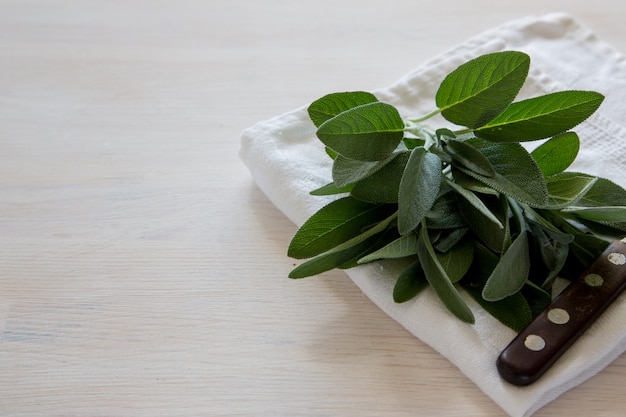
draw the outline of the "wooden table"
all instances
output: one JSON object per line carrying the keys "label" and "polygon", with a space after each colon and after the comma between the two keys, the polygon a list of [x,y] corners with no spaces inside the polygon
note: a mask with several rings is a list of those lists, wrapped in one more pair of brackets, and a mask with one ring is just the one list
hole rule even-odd
{"label": "wooden table", "polygon": [[[511,19],[555,11],[569,12],[619,49],[626,52],[625,4],[613,0],[503,1],[234,1],[121,1],[0,1],[0,338],[0,416],[504,416],[501,410],[454,367],[380,311],[340,271],[297,282],[286,277],[293,264],[285,250],[295,227],[263,197],[237,155],[240,131],[256,122],[284,112],[332,91],[381,88],[463,39]],[[626,407],[626,357],[622,356],[601,373],[541,410],[536,416],[622,416]]]}

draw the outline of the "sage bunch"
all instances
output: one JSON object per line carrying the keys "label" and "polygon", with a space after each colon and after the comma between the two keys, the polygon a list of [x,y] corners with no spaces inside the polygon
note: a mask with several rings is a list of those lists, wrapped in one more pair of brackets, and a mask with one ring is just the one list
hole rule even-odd
{"label": "sage bunch", "polygon": [[[599,92],[568,90],[515,101],[528,75],[531,57],[517,50],[485,54],[460,66],[445,77],[438,88],[432,113],[416,118],[403,118],[395,107],[364,91],[331,93],[311,103],[307,111],[332,163],[332,182],[310,193],[321,196],[335,195],[334,200],[315,213],[299,228],[288,247],[288,257],[305,260],[291,271],[290,278],[310,277],[336,268],[345,269],[372,262],[402,262],[404,269],[397,278],[392,297],[399,303],[410,301],[429,285],[453,316],[472,324],[475,317],[459,292],[466,291],[480,306],[507,326],[520,331],[550,302],[555,278],[573,279],[605,249],[608,240],[624,236],[626,229],[626,190],[608,179],[568,170],[579,152],[579,137],[572,129],[592,115],[605,99]],[[440,114],[446,126],[433,127],[427,123]],[[541,141],[530,153],[520,142]]]}

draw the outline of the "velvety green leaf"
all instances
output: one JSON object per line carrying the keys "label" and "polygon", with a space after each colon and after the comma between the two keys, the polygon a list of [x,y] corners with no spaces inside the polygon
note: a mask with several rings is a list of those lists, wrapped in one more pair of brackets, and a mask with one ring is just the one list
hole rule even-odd
{"label": "velvety green leaf", "polygon": [[475,129],[474,133],[479,137],[498,142],[514,142],[529,141],[551,137],[571,129],[585,120],[595,112],[602,102],[604,98],[600,93],[589,91],[562,91],[513,103],[501,114],[482,127]]}
{"label": "velvety green leaf", "polygon": [[471,191],[461,186],[450,180],[448,180],[447,183],[456,193],[467,201],[487,219],[493,222],[501,229],[505,228],[504,227],[501,221],[489,209],[482,200]]}
{"label": "velvety green leaf", "polygon": [[376,251],[361,258],[358,263],[361,264],[383,259],[394,259],[408,257],[417,253],[417,236],[414,234],[407,234],[409,235],[402,236]]}
{"label": "velvety green leaf", "polygon": [[387,158],[396,148],[404,136],[404,123],[396,108],[388,104],[380,102],[373,102],[349,109],[329,119],[319,126],[317,133],[318,138],[327,146],[345,158],[366,161],[378,161]]}
{"label": "velvety green leaf", "polygon": [[410,156],[410,151],[397,152],[394,157],[383,166],[379,168],[372,174],[355,183],[351,191],[351,195],[355,198],[372,203],[397,203],[402,176]]}
{"label": "velvety green leaf", "polygon": [[573,213],[582,218],[600,222],[617,223],[622,222],[626,222],[626,206],[606,206],[592,207],[570,206],[561,210],[562,212]]}
{"label": "velvety green leaf", "polygon": [[455,182],[465,189],[482,194],[498,196],[501,194],[489,186],[466,174],[461,171],[453,166],[452,167],[451,171]]}
{"label": "velvety green leaf", "polygon": [[354,183],[371,175],[383,167],[398,155],[395,153],[385,160],[369,162],[348,159],[341,156],[337,156],[333,164],[332,171],[333,180],[336,186],[343,187]]}
{"label": "velvety green leaf", "polygon": [[555,136],[534,149],[531,154],[537,163],[544,176],[548,176],[558,174],[564,171],[573,163],[579,152],[580,143],[578,135],[573,132],[568,132]]}
{"label": "velvety green leaf", "polygon": [[337,187],[335,183],[333,182],[311,191],[309,195],[319,196],[323,196],[341,194],[349,192],[352,188],[352,185],[341,187]]}
{"label": "velvety green leaf", "polygon": [[488,177],[494,177],[496,173],[493,167],[487,158],[476,148],[469,143],[457,140],[448,140],[444,149],[452,158],[454,162],[478,174]]}
{"label": "velvety green leaf", "polygon": [[582,199],[592,188],[599,178],[585,174],[570,172],[562,172],[546,177],[546,184],[548,189],[549,199],[546,208],[555,209],[563,208],[576,203]]}
{"label": "velvety green leaf", "polygon": [[529,249],[527,232],[525,230],[514,240],[508,249],[503,255],[484,286],[482,293],[482,297],[487,301],[498,301],[517,293],[524,285],[527,281],[530,268]]}
{"label": "velvety green leaf", "polygon": [[500,225],[489,219],[473,205],[463,198],[458,199],[460,210],[466,221],[466,224],[479,240],[496,253],[501,253],[508,245],[509,236],[508,223],[508,205],[504,204],[499,198],[492,196],[484,196],[482,200],[488,210],[494,214],[500,222]]}
{"label": "velvety green leaf", "polygon": [[440,159],[436,155],[426,152],[424,148],[416,148],[411,151],[410,156],[402,177],[399,189],[398,212],[398,229],[401,234],[406,234],[416,229],[424,217],[426,213],[430,210],[438,196],[442,179],[442,164]]}
{"label": "velvety green leaf", "polygon": [[397,280],[393,290],[393,298],[396,303],[402,303],[411,300],[425,288],[429,286],[419,260],[415,261],[402,271]]}
{"label": "velvety green leaf", "polygon": [[418,242],[418,256],[426,276],[428,282],[438,296],[450,312],[463,321],[470,323],[474,323],[474,318],[473,314],[454,286],[441,265],[437,257],[430,241],[426,227],[420,228],[420,234]]}
{"label": "velvety green leaf", "polygon": [[[579,261],[584,268],[588,267],[591,263],[595,261],[600,254],[604,251],[609,244],[606,240],[596,236],[587,234],[574,235],[574,240],[570,245],[570,250]],[[582,270],[576,272],[580,274]]]}
{"label": "velvety green leaf", "polygon": [[441,265],[449,278],[453,283],[457,282],[465,276],[472,263],[474,251],[473,241],[470,239],[463,239],[460,243],[454,246],[448,251],[444,253],[435,252]]}
{"label": "velvety green leaf", "polygon": [[465,220],[459,209],[457,199],[453,192],[449,191],[441,194],[436,200],[430,210],[426,213],[425,218],[427,226],[430,230],[437,229],[454,229],[466,226],[465,225]]}
{"label": "velvety green leaf", "polygon": [[474,261],[470,270],[467,275],[469,279],[463,280],[466,291],[490,314],[502,323],[516,331],[519,331],[529,324],[533,317],[533,315],[525,294],[519,292],[513,295],[498,301],[493,302],[484,300],[482,296],[482,290],[487,280],[498,263],[500,259],[495,254],[480,244],[475,245]]}
{"label": "velvety green leaf", "polygon": [[[581,199],[576,202],[576,205],[584,207],[622,206],[626,206],[626,190],[617,184],[605,178],[598,178],[589,191]],[[612,230],[608,230],[610,235],[614,235],[616,230],[622,232],[626,231],[626,219],[610,222],[606,221],[596,222],[592,224],[585,223],[585,225],[595,230],[601,230],[602,226],[608,227]],[[583,220],[587,219],[584,216]]]}
{"label": "velvety green leaf", "polygon": [[459,228],[443,231],[441,235],[433,245],[436,250],[442,253],[446,253],[448,251],[463,239],[467,234],[470,228],[464,227],[459,227]]}
{"label": "velvety green leaf", "polygon": [[446,119],[454,124],[475,128],[481,126],[501,113],[516,97],[527,76],[530,63],[530,59],[525,53],[514,51],[505,51],[483,55],[462,65],[445,77],[436,94],[436,104]]}
{"label": "velvety green leaf", "polygon": [[288,256],[299,259],[311,257],[322,253],[358,235],[367,227],[389,216],[393,209],[389,206],[366,203],[350,197],[345,197],[334,201],[323,207],[314,214],[300,227],[292,239],[288,249]]}
{"label": "velvety green leaf", "polygon": [[626,206],[626,190],[610,180],[603,178],[598,178],[591,189],[587,192],[579,202],[579,205],[591,207],[598,206]]}
{"label": "velvety green leaf", "polygon": [[378,101],[374,95],[368,92],[356,91],[358,92],[341,92],[329,94],[311,103],[308,108],[308,114],[317,128],[324,122],[349,109],[365,104]]}
{"label": "velvety green leaf", "polygon": [[545,179],[537,164],[527,151],[519,143],[496,143],[477,138],[468,140],[468,142],[479,149],[488,159],[496,172],[495,177],[487,177],[457,166],[457,169],[498,191],[522,203],[537,207],[545,206],[548,201],[548,192]]}
{"label": "velvety green leaf", "polygon": [[515,331],[519,332],[525,328],[532,320],[533,316],[526,298],[519,292],[512,295],[501,300],[492,302],[484,300],[481,294],[481,290],[476,288],[466,288],[466,290],[481,307],[503,324]]}
{"label": "velvety green leaf", "polygon": [[395,213],[362,233],[336,246],[331,249],[312,258],[301,264],[292,270],[289,275],[290,278],[302,278],[319,274],[337,268],[350,268],[356,266],[358,260],[367,254],[372,252],[389,243],[391,238],[398,235],[391,233],[385,233],[388,229],[390,223],[397,217]]}
{"label": "velvety green leaf", "polygon": [[372,236],[353,246],[340,250],[326,252],[316,256],[306,261],[299,265],[290,272],[289,277],[295,279],[308,277],[320,274],[329,271],[333,269],[340,268],[344,265],[362,257],[369,249],[373,243],[377,241],[378,236]]}

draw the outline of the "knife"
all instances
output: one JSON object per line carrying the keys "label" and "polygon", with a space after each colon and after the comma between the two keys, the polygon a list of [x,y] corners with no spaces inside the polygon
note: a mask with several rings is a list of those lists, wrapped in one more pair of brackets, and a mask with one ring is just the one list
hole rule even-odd
{"label": "knife", "polygon": [[541,377],[588,328],[626,287],[626,237],[610,244],[604,252],[575,280],[564,290],[523,330],[514,338],[498,357],[496,364],[499,373],[504,380],[515,385],[524,386],[531,384]]}

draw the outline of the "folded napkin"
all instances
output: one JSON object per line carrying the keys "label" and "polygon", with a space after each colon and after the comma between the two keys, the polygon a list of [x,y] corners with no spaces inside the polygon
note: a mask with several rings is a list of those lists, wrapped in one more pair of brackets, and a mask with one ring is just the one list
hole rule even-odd
{"label": "folded napkin", "polygon": [[[486,53],[504,50],[521,50],[531,56],[531,70],[520,98],[568,89],[593,90],[605,94],[606,98],[599,111],[576,129],[581,139],[581,152],[571,169],[606,177],[626,187],[623,171],[626,161],[626,104],[626,58],[566,14],[550,14],[538,17],[529,17],[507,23],[472,38],[427,63],[388,87],[372,91],[380,100],[395,105],[403,116],[424,114],[432,109],[436,89],[445,75],[467,60]],[[495,365],[497,356],[516,334],[484,312],[470,297],[464,296],[477,318],[474,325],[465,324],[450,315],[430,289],[409,302],[397,305],[392,298],[392,290],[399,271],[393,265],[369,264],[345,271],[349,276],[373,302],[417,337],[447,358],[512,417],[529,416],[558,396],[596,374],[626,350],[626,297],[620,297],[588,332],[536,383],[527,387],[518,387],[508,384],[499,377]],[[308,192],[331,181],[331,163],[315,134],[315,128],[308,118],[305,106],[257,124],[242,133],[240,156],[251,172],[258,186],[287,217],[299,226],[318,209],[329,202],[328,198],[310,196]]]}

